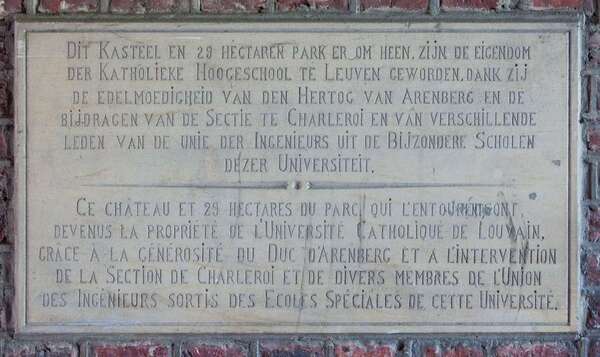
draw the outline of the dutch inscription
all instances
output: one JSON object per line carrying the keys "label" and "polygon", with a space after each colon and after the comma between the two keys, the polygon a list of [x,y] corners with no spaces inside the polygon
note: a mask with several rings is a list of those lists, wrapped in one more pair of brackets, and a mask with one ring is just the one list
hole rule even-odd
{"label": "dutch inscription", "polygon": [[132,26],[82,25],[78,31],[20,31],[18,63],[25,109],[19,111],[21,217],[19,255],[20,326],[23,331],[45,331],[240,332],[447,331],[452,329],[483,331],[569,331],[574,327],[572,266],[577,262],[569,247],[574,237],[573,170],[573,113],[571,32],[567,26],[541,23],[489,31],[490,24],[455,24],[435,32],[432,25],[401,26],[321,24],[190,25],[149,31],[155,24]]}

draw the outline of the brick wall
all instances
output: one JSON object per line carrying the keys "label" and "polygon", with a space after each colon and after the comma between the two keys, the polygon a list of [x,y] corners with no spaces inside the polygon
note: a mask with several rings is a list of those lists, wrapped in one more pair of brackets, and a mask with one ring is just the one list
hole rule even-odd
{"label": "brick wall", "polygon": [[[417,356],[438,357],[521,356],[526,357],[600,356],[600,27],[597,23],[597,0],[0,0],[0,138],[0,355],[17,357],[118,356],[136,357],[147,356],[231,357],[252,356],[277,357],[366,357]],[[587,216],[586,236],[581,248],[582,298],[586,315],[585,330],[579,335],[536,334],[502,335],[407,335],[329,336],[325,335],[305,336],[122,336],[72,336],[30,337],[26,340],[13,339],[10,328],[10,303],[12,294],[11,253],[12,249],[8,226],[11,177],[13,167],[11,148],[13,112],[12,85],[13,72],[12,59],[12,32],[14,15],[25,13],[35,16],[71,16],[75,14],[106,14],[125,15],[162,14],[267,14],[280,13],[301,14],[318,13],[363,15],[368,13],[401,12],[424,14],[433,18],[443,12],[460,12],[466,16],[473,15],[483,16],[497,14],[508,16],[518,13],[532,15],[556,11],[580,12],[586,14],[586,50],[588,54],[582,75],[582,83],[585,89],[582,121],[586,136],[584,159],[586,163],[588,180],[584,205]]]}

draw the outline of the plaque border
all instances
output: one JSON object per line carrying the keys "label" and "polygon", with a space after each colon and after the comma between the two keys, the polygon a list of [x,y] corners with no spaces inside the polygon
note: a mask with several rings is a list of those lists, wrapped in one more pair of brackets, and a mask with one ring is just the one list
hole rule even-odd
{"label": "plaque border", "polygon": [[[13,217],[11,224],[14,248],[14,280],[16,292],[13,307],[13,320],[16,334],[33,334],[84,333],[105,334],[118,332],[159,334],[164,333],[276,333],[446,333],[469,332],[489,333],[540,332],[576,332],[581,330],[583,321],[580,300],[579,250],[583,229],[583,150],[582,145],[583,127],[580,123],[583,79],[581,80],[583,15],[562,13],[553,15],[523,16],[486,15],[473,19],[464,17],[459,14],[408,18],[404,15],[392,16],[317,16],[308,19],[292,16],[219,16],[215,17],[187,16],[180,18],[116,16],[93,18],[77,17],[63,18],[18,16],[15,29],[15,129],[14,152],[15,160],[12,207]],[[27,67],[28,33],[116,32],[248,32],[373,32],[377,33],[404,32],[467,32],[487,33],[558,32],[567,34],[568,58],[568,109],[569,113],[567,154],[569,158],[567,211],[568,217],[567,267],[569,280],[567,284],[567,314],[565,323],[529,322],[509,323],[455,322],[366,322],[305,322],[298,326],[295,322],[284,323],[258,322],[227,322],[219,321],[195,323],[167,322],[121,323],[103,322],[39,323],[28,321],[27,250]],[[485,29],[482,24],[494,24],[493,28]],[[306,29],[307,24],[314,25],[317,29]],[[143,28],[151,22],[154,29]],[[272,326],[277,326],[280,331],[274,331]],[[386,30],[380,29],[385,24]]]}

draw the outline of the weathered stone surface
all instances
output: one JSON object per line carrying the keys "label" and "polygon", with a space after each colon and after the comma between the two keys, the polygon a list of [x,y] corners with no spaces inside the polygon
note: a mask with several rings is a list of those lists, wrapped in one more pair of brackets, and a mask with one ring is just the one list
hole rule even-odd
{"label": "weathered stone surface", "polygon": [[[11,107],[12,97],[12,84],[8,84],[7,86],[1,87],[7,90],[0,92],[0,99],[2,102],[0,109],[2,109],[2,116],[12,115],[5,108]],[[21,1],[14,1],[6,0],[4,3],[4,10],[2,10],[2,5],[0,5],[0,11],[4,16],[23,11],[23,5]],[[142,1],[127,2],[131,5],[123,5],[126,10],[120,11],[112,11],[115,13],[139,13],[145,11]],[[361,1],[362,5],[372,2],[379,10],[388,9],[388,1],[368,0]],[[589,356],[600,356],[600,342],[592,341],[589,351]],[[552,336],[556,339],[568,343],[572,341],[577,342],[581,341],[579,336]],[[600,237],[596,231],[591,231],[588,236],[588,240],[597,241]],[[590,65],[598,64],[598,56],[593,56]],[[462,336],[449,335],[448,339],[452,340],[456,337],[457,339],[466,337]],[[547,12],[552,12],[553,8],[537,8],[543,10],[551,10]],[[8,64],[8,60],[2,59],[2,65]],[[392,11],[397,11],[402,8],[398,6],[392,9]],[[586,4],[595,4],[595,1],[587,1]],[[516,3],[516,1],[504,1],[504,3]],[[421,340],[421,336],[415,336],[414,339]],[[4,78],[13,77],[10,73]],[[472,336],[465,336],[470,339]],[[413,4],[407,4],[408,7]],[[97,10],[91,10],[92,13]],[[591,18],[592,23],[595,21]],[[125,1],[121,1],[123,4]],[[528,1],[522,1],[526,3]]]}
{"label": "weathered stone surface", "polygon": [[[441,31],[433,24],[389,24],[383,33],[376,24],[302,24],[291,27],[277,23],[177,24],[130,24],[126,32],[114,24],[90,24],[84,38],[79,32],[43,32],[43,24],[32,23],[27,38],[27,56],[16,56],[28,75],[21,98],[34,98],[15,124],[28,127],[17,136],[18,203],[18,291],[26,302],[28,321],[19,308],[18,327],[23,332],[230,332],[286,332],[493,331],[562,332],[575,330],[575,253],[570,238],[578,235],[576,212],[569,209],[577,181],[570,163],[577,151],[576,116],[578,103],[569,102],[571,86],[566,79],[579,71],[571,61],[568,37],[575,25],[556,23],[492,23],[503,32],[485,32],[490,24],[450,23]],[[389,354],[390,347],[363,345],[348,353]],[[306,348],[305,342],[276,348],[261,345],[266,355]],[[460,355],[467,345],[438,345],[441,354]],[[507,30],[519,35],[506,37]]]}

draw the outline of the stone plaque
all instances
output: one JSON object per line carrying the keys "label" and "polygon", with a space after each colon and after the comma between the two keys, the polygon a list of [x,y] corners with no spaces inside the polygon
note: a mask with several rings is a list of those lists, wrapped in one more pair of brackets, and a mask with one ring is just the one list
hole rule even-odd
{"label": "stone plaque", "polygon": [[103,333],[262,332],[276,333],[573,331],[577,329],[579,198],[579,21],[558,18],[535,22],[459,23],[340,22],[248,23],[18,23],[17,30],[16,215],[17,301],[15,314],[19,333],[85,332]]}

